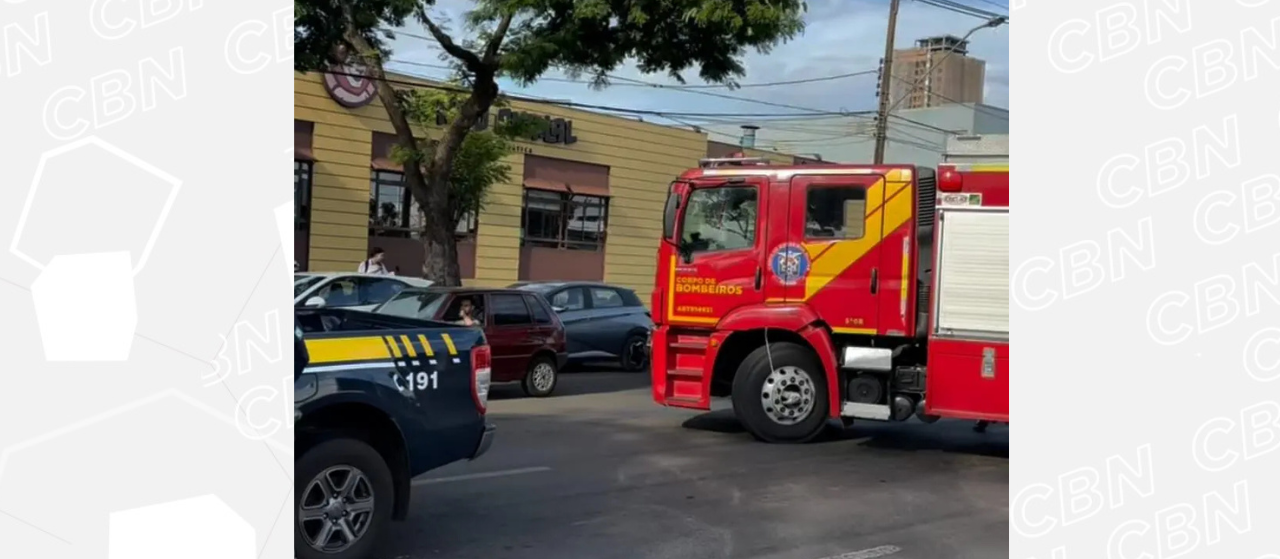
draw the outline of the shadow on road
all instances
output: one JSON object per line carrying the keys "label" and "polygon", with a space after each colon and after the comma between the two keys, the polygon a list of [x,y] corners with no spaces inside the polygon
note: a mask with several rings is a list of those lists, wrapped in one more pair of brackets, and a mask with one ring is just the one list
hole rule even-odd
{"label": "shadow on road", "polygon": [[[1008,431],[1006,426],[991,425],[985,434],[972,431],[973,422],[950,420],[945,420],[932,424],[915,423],[913,419],[902,423],[885,423],[869,421],[862,421],[847,429],[842,428],[839,423],[829,421],[823,432],[809,444],[823,444],[862,439],[859,445],[871,448],[912,452],[925,451],[936,451],[1002,458],[1008,458]],[[736,418],[731,409],[708,412],[693,417],[683,422],[682,426],[687,429],[734,435],[749,439],[753,438]]]}
{"label": "shadow on road", "polygon": [[[647,389],[650,385],[650,377],[644,373],[610,372],[590,372],[581,370],[576,372],[566,372],[560,376],[553,393],[546,398],[553,399],[560,397],[593,394],[601,394],[634,390],[643,388]],[[528,398],[523,391],[519,382],[513,383],[493,384],[490,394],[490,400],[507,400]]]}

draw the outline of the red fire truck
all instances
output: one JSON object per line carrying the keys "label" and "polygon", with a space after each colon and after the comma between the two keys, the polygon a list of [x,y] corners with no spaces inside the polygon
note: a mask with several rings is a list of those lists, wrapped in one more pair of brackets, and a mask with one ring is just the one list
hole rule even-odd
{"label": "red fire truck", "polygon": [[652,307],[656,325],[651,340],[652,397],[661,405],[708,410],[713,397],[730,396],[738,419],[754,436],[769,442],[802,442],[817,436],[828,418],[904,421],[914,416],[928,423],[943,417],[989,422],[1008,422],[1008,165],[942,164],[938,170],[910,165],[840,165],[774,166],[756,158],[707,159],[672,183],[666,205]]}

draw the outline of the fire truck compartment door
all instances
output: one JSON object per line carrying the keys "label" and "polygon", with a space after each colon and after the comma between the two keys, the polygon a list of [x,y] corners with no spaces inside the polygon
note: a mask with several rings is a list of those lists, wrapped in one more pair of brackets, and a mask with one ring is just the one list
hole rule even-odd
{"label": "fire truck compartment door", "polygon": [[940,209],[938,216],[939,231],[937,248],[934,335],[938,337],[1008,341],[1009,328],[1009,216],[1007,208],[956,207]]}
{"label": "fire truck compartment door", "polygon": [[834,331],[845,333],[872,334],[877,332],[878,294],[883,289],[885,270],[880,269],[879,255],[883,232],[883,208],[887,185],[885,176],[867,168],[862,174],[853,169],[845,173],[797,175],[789,183],[790,204],[785,227],[777,227],[780,233],[771,237],[767,257],[769,275],[767,300],[791,303],[803,302],[818,312]]}

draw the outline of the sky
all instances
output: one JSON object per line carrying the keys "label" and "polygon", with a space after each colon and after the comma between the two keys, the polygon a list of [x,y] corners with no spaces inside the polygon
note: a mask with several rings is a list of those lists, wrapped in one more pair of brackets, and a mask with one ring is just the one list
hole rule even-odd
{"label": "sky", "polygon": [[[627,108],[692,113],[755,113],[804,115],[806,111],[710,96],[706,92],[821,111],[862,111],[875,109],[876,68],[883,55],[889,0],[809,0],[805,31],[787,43],[778,45],[768,54],[749,52],[744,62],[747,72],[739,81],[744,84],[797,80],[866,71],[871,73],[848,78],[802,84],[732,90],[725,88],[694,90],[627,85],[618,80],[603,90],[594,90],[584,83],[564,83],[565,75],[550,71],[537,83],[521,88],[506,80],[500,84],[505,93]],[[946,34],[961,36],[982,23],[981,19],[910,0],[901,0],[895,43],[897,48],[910,48],[918,38]],[[985,103],[1001,107],[1008,107],[1009,27],[981,29],[970,37],[969,55],[986,61]],[[420,65],[443,65],[440,48],[432,41],[401,34],[392,44],[393,54],[388,70],[425,77],[444,78],[449,70]],[[473,3],[469,0],[438,0],[435,12],[456,23]],[[633,65],[618,68],[612,75],[664,85],[680,85],[665,74],[641,75]],[[767,130],[768,124],[749,117],[718,118],[680,117],[681,124],[759,124]],[[955,0],[979,9],[1008,14],[1007,0]],[[403,28],[404,33],[427,36],[427,32],[416,22]],[[644,120],[666,124],[677,124],[672,119],[645,115]],[[695,70],[684,76],[687,84],[702,84]],[[455,39],[466,34],[459,24],[448,27]],[[713,140],[733,141],[722,135],[712,135]]]}

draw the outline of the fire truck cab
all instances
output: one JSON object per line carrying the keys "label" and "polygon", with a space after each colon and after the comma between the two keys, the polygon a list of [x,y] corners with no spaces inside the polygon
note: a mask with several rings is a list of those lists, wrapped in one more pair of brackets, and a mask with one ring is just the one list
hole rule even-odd
{"label": "fire truck cab", "polygon": [[[850,165],[772,166],[761,159],[707,159],[672,183],[666,205],[652,307],[655,320],[650,361],[654,401],[662,405],[707,410],[713,397],[731,396],[738,420],[756,437],[771,442],[802,442],[817,436],[829,418],[934,421],[940,417],[1008,421],[1008,310],[1007,171],[945,167],[940,170],[910,165]],[[987,180],[994,171],[997,187]],[[970,187],[983,190],[968,197]],[[1003,199],[998,184],[1002,173]]]}

